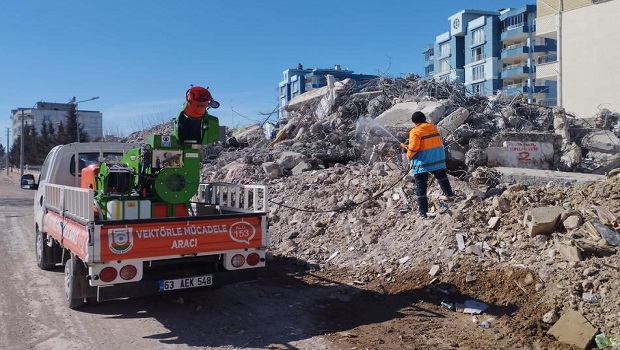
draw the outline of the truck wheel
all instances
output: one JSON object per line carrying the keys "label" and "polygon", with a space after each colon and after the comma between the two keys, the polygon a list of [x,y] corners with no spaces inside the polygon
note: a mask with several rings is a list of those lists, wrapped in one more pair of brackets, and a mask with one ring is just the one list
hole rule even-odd
{"label": "truck wheel", "polygon": [[84,272],[84,267],[82,262],[75,254],[71,253],[71,257],[66,261],[64,270],[65,280],[65,289],[66,301],[70,309],[76,309],[84,305],[85,301],[84,297],[80,297],[81,293],[80,288],[82,280],[86,281],[86,276]]}
{"label": "truck wheel", "polygon": [[55,265],[52,261],[53,261],[53,254],[52,247],[47,246],[47,235],[38,229],[36,231],[35,250],[36,248],[36,261],[38,266],[43,270],[48,270],[52,269]]}

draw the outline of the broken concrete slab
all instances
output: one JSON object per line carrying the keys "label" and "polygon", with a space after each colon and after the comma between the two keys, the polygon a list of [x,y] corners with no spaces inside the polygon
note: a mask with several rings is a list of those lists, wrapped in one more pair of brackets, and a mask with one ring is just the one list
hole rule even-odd
{"label": "broken concrete slab", "polygon": [[293,168],[300,163],[307,160],[307,156],[303,154],[295,152],[286,151],[281,154],[277,161],[281,168],[288,170]]}
{"label": "broken concrete slab", "polygon": [[463,251],[466,248],[463,235],[457,233],[456,236],[457,243],[458,249],[459,251]]}
{"label": "broken concrete slab", "polygon": [[307,106],[312,105],[316,103],[325,97],[334,92],[338,93],[344,89],[352,83],[352,79],[344,79],[344,80],[335,82],[332,89],[329,85],[323,87],[310,90],[300,95],[296,96],[290,100],[287,104],[285,108],[287,112],[291,112],[300,110]]}
{"label": "broken concrete slab", "polygon": [[523,221],[523,225],[527,228],[528,234],[531,237],[542,234],[549,234],[553,232],[560,219],[561,215],[565,212],[564,208],[555,206],[557,207],[539,207],[530,209],[525,212]]}
{"label": "broken concrete slab", "polygon": [[412,128],[411,115],[417,111],[422,111],[426,116],[428,122],[437,123],[443,116],[445,109],[444,103],[436,101],[423,101],[421,102],[405,102],[396,104],[391,108],[384,112],[375,119],[382,125],[393,128]]}
{"label": "broken concrete slab", "polygon": [[582,260],[582,258],[580,250],[576,247],[563,244],[558,245],[558,251],[565,261],[570,262],[578,262]]}
{"label": "broken concrete slab", "polygon": [[264,162],[262,165],[263,170],[268,178],[270,179],[274,179],[278,178],[281,174],[281,168],[279,164],[274,162]]}
{"label": "broken concrete slab", "polygon": [[549,329],[549,334],[553,335],[560,341],[577,347],[584,350],[588,348],[588,346],[598,331],[598,330],[591,325],[589,321],[582,316],[578,311],[573,311],[571,310],[561,316],[559,320]]}
{"label": "broken concrete slab", "polygon": [[442,138],[446,137],[464,123],[468,119],[470,112],[466,109],[461,107],[437,123],[437,128]]}
{"label": "broken concrete slab", "polygon": [[570,215],[563,221],[563,225],[566,230],[571,231],[576,229],[580,227],[583,223],[583,219],[578,215]]}
{"label": "broken concrete slab", "polygon": [[589,150],[598,152],[613,153],[617,153],[620,149],[620,140],[612,131],[606,130],[599,130],[590,133],[583,137],[581,141],[581,146]]}
{"label": "broken concrete slab", "polygon": [[580,173],[558,172],[560,171],[545,170],[518,168],[498,167],[494,167],[493,170],[499,173],[501,178],[501,183],[520,183],[525,185],[540,186],[545,185],[551,181],[566,184],[571,184],[605,180],[605,175],[599,175]]}

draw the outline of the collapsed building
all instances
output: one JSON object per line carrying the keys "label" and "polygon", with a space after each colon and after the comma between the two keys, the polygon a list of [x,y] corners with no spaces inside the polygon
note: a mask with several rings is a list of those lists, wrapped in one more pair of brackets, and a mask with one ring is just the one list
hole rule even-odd
{"label": "collapsed building", "polygon": [[[474,288],[487,272],[502,269],[520,269],[512,278],[505,278],[508,290],[520,286],[513,298],[502,294],[501,288],[488,290],[478,297],[512,301],[523,308],[512,318],[529,326],[534,319],[549,325],[568,310],[579,310],[595,327],[615,335],[620,331],[617,303],[620,293],[609,284],[620,276],[617,250],[620,243],[618,212],[620,181],[618,174],[618,115],[604,109],[593,119],[578,118],[569,112],[525,103],[519,96],[467,96],[457,83],[421,79],[411,74],[404,78],[384,78],[358,86],[347,80],[297,96],[287,106],[288,118],[275,124],[264,123],[230,131],[226,140],[203,149],[202,181],[210,182],[264,183],[269,185],[269,220],[274,254],[322,271],[332,271],[346,282],[359,286],[402,282],[401,277],[416,268],[429,267],[428,280],[458,283],[461,289]],[[438,214],[436,220],[420,222],[411,213],[415,191],[399,147],[411,127],[411,113],[420,109],[438,126],[447,151],[454,189],[466,195],[466,201],[442,209],[437,186],[429,186],[429,204]],[[529,172],[546,172],[534,187]],[[530,297],[541,298],[533,309],[522,304]],[[587,292],[598,296],[597,304],[582,299]],[[157,126],[159,134],[172,129],[169,125]],[[509,176],[501,169],[519,169]],[[132,134],[129,140],[140,141],[140,134]],[[526,174],[527,182],[517,176]]]}
{"label": "collapsed building", "polygon": [[[467,96],[461,85],[449,82],[424,79],[411,74],[403,78],[385,78],[377,79],[360,86],[349,80],[307,92],[292,99],[287,106],[287,118],[275,124],[269,122],[252,126],[235,134],[225,143],[207,151],[212,155],[222,150],[232,151],[219,161],[219,165],[228,165],[228,160],[242,158],[242,163],[262,166],[268,177],[327,167],[352,161],[372,162],[393,155],[399,143],[406,139],[411,126],[410,115],[416,111],[423,111],[442,133],[447,153],[449,169],[466,175],[481,166],[494,166],[605,174],[620,165],[620,133],[619,114],[604,109],[594,118],[581,118],[561,109],[529,104],[519,95],[511,96],[498,95],[490,98],[479,96]],[[284,157],[278,154],[284,150],[300,154],[291,162],[291,153]]]}

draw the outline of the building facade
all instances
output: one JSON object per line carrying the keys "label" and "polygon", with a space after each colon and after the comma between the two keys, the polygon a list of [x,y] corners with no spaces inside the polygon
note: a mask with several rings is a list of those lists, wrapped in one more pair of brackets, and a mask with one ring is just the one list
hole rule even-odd
{"label": "building facade", "polygon": [[512,95],[521,94],[531,103],[548,103],[555,98],[556,90],[554,81],[536,80],[535,71],[535,60],[540,57],[556,51],[555,41],[548,39],[536,39],[534,24],[536,5],[526,5],[519,8],[490,11],[463,10],[449,17],[450,31],[437,36],[434,43],[423,49],[425,70],[425,76],[436,79],[443,79],[463,83],[468,93],[489,96],[501,92]]}
{"label": "building facade", "polygon": [[620,12],[620,0],[537,0],[536,37],[557,41],[557,52],[544,56],[538,57],[536,68],[536,80],[545,79],[557,82],[557,105],[578,117],[587,118],[594,116],[603,108],[620,113],[620,90],[617,86],[620,76],[620,66],[617,61],[620,56],[620,46],[615,43],[620,34],[620,28],[616,18]]}
{"label": "building facade", "polygon": [[[24,121],[24,125],[34,125],[37,132],[40,134],[44,123],[51,123],[56,131],[60,123],[66,124],[66,118],[71,105],[70,103],[61,103],[37,102],[34,108],[18,108],[11,111],[12,128],[13,142],[21,135],[22,117]],[[94,141],[103,137],[102,117],[102,113],[98,111],[77,110],[78,122],[83,128],[84,132],[88,134],[89,138]]]}
{"label": "building facade", "polygon": [[302,65],[298,64],[296,68],[292,69],[288,69],[283,72],[283,80],[279,84],[279,111],[278,115],[279,119],[286,119],[286,113],[285,108],[287,103],[293,98],[307,91],[318,88],[323,87],[327,85],[327,75],[332,75],[336,81],[341,81],[345,79],[351,79],[358,83],[362,84],[370,80],[377,79],[376,75],[354,74],[354,70],[342,69],[340,65],[335,65],[333,69],[304,69]]}

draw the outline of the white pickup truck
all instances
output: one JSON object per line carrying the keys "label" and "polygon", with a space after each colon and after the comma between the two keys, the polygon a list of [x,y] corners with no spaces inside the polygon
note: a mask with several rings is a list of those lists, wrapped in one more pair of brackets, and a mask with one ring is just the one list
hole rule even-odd
{"label": "white pickup truck", "polygon": [[[36,262],[41,269],[47,270],[64,263],[66,302],[70,308],[76,308],[90,302],[146,295],[187,288],[214,286],[255,279],[258,268],[265,267],[266,250],[270,243],[267,220],[267,189],[261,185],[236,185],[222,183],[187,185],[180,160],[192,165],[197,155],[190,150],[178,151],[168,169],[159,164],[159,155],[169,155],[163,151],[157,155],[157,167],[145,172],[150,178],[143,181],[144,175],[136,163],[135,168],[114,166],[123,159],[138,159],[141,168],[152,163],[142,161],[152,153],[150,147],[143,148],[143,153],[136,153],[136,144],[96,142],[61,145],[52,149],[45,159],[38,181],[32,174],[24,174],[21,180],[21,188],[36,190],[34,201],[34,234],[36,241]],[[160,197],[176,198],[184,186],[191,190],[198,188],[189,201],[166,204]],[[170,186],[173,196],[163,189],[157,194],[156,186]],[[158,176],[163,177],[163,185],[156,182]],[[124,176],[123,169],[132,181],[128,183]],[[101,179],[105,169],[109,178]],[[166,148],[166,136],[160,146]]]}

